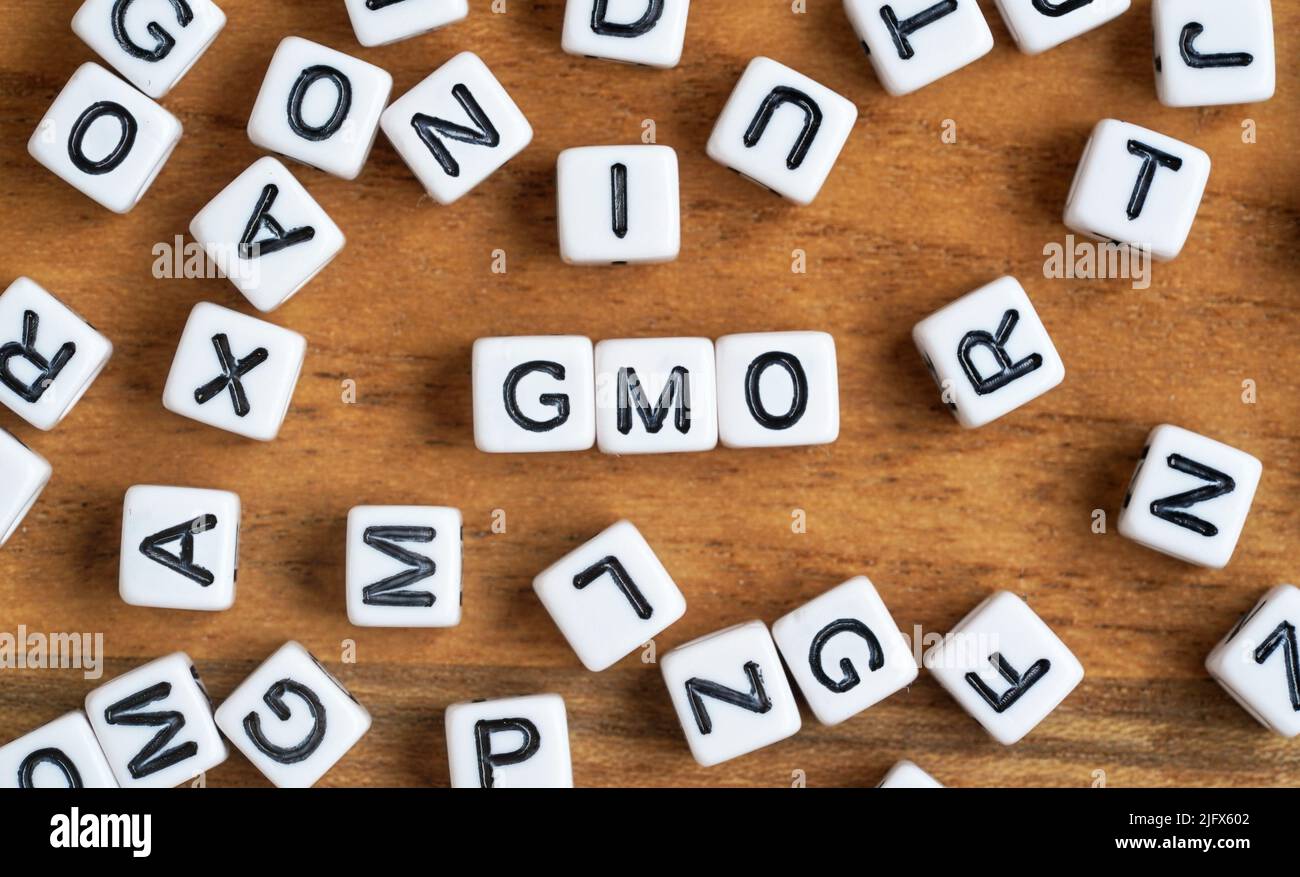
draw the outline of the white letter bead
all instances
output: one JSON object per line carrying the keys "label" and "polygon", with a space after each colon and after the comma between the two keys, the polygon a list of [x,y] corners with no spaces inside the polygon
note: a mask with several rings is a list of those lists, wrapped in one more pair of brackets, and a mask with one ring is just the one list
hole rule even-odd
{"label": "white letter bead", "polygon": [[717,443],[717,417],[714,349],[711,340],[703,338],[608,339],[595,345],[596,437],[600,451],[609,454],[628,454],[702,451],[714,449]]}
{"label": "white letter bead", "polygon": [[901,760],[892,767],[876,788],[943,788],[942,784],[916,764],[908,760]]}
{"label": "white letter bead", "polygon": [[353,625],[365,627],[449,627],[460,624],[462,609],[462,515],[457,508],[426,506],[358,506],[351,509],[347,521],[346,576],[346,601],[348,618]]}
{"label": "white letter bead", "polygon": [[585,667],[592,671],[605,670],[680,619],[687,609],[684,597],[645,539],[630,521],[623,520],[614,524],[537,575],[532,586],[550,615]]}
{"label": "white letter bead", "polygon": [[84,713],[78,710],[66,714],[0,748],[0,788],[117,788],[118,784]]}
{"label": "white letter bead", "polygon": [[839,398],[835,339],[828,333],[794,331],[727,335],[718,339],[715,345],[718,392],[718,426],[720,442],[727,447],[772,447],[825,444],[835,441],[839,432]]}
{"label": "white letter bead", "polygon": [[749,63],[722,110],[707,144],[708,157],[798,204],[807,205],[814,200],[833,167],[857,120],[858,110],[852,102],[793,69],[765,57],[756,57]]}
{"label": "white letter bead", "polygon": [[684,644],[663,655],[659,665],[692,754],[699,764],[707,768],[793,736],[802,727],[799,711],[767,626],[758,620],[742,623]]}
{"label": "white letter bead", "polygon": [[1205,152],[1193,146],[1139,126],[1107,118],[1095,125],[1079,164],[1065,205],[1064,224],[1073,230],[1101,240],[1110,240],[1149,250],[1157,260],[1171,260],[1179,254],[1190,232],[1209,176],[1211,161]]}
{"label": "white letter bead", "polygon": [[514,453],[587,450],[595,443],[595,414],[594,357],[592,341],[584,336],[517,336],[481,338],[474,342],[472,354],[474,438],[478,450],[491,453]]}
{"label": "white letter bead", "polygon": [[826,592],[773,623],[772,634],[790,672],[818,720],[825,725],[836,725],[913,683],[919,671],[909,645],[870,580],[860,575]]}
{"label": "white letter bead", "polygon": [[258,310],[271,312],[297,293],[343,249],[345,236],[315,200],[280,161],[268,156],[257,160],[210,201],[190,222],[190,233],[220,270]]}
{"label": "white letter bead", "polygon": [[1117,526],[1120,534],[1150,548],[1196,565],[1222,569],[1230,560],[1247,517],[1262,473],[1262,462],[1245,452],[1182,428],[1166,424],[1151,430],[1125,497]]}
{"label": "white letter bead", "polygon": [[370,728],[371,718],[367,710],[298,642],[289,641],[267,659],[233,691],[215,712],[215,722],[225,736],[278,788],[310,788],[353,747]]}
{"label": "white letter bead", "polygon": [[1083,667],[1066,646],[1023,600],[1008,591],[999,591],[985,600],[956,625],[943,641],[925,654],[924,665],[937,680],[998,742],[1013,745],[1046,718],[1083,679]]}
{"label": "white letter bead", "polygon": [[1270,0],[1237,0],[1229,4],[1218,0],[1152,0],[1157,97],[1162,104],[1173,107],[1188,107],[1247,103],[1267,100],[1273,96],[1275,88],[1275,50]]}
{"label": "white letter bead", "polygon": [[445,719],[451,788],[573,788],[573,783],[566,712],[563,699],[555,694],[534,695],[458,703],[447,707]]}
{"label": "white letter bead", "polygon": [[50,464],[43,458],[5,430],[0,429],[0,545],[4,544],[14,533],[48,482],[52,471]]}
{"label": "white letter bead", "polygon": [[202,302],[193,307],[178,346],[164,390],[163,403],[168,410],[206,424],[257,440],[270,441],[277,435],[292,397],[305,356],[306,340],[298,333],[211,303]]}
{"label": "white letter bead", "polygon": [[388,44],[422,34],[466,18],[468,13],[468,0],[345,0],[348,14],[357,39],[362,46],[371,47]]}
{"label": "white letter bead", "polygon": [[1259,722],[1282,736],[1293,737],[1300,733],[1300,652],[1297,647],[1296,628],[1300,621],[1300,589],[1284,583],[1269,590],[1252,610],[1242,617],[1229,633],[1210,653],[1206,661],[1207,670],[1240,705]]}
{"label": "white letter bead", "polygon": [[659,145],[577,147],[561,151],[557,161],[557,216],[561,258],[568,264],[614,264],[667,262],[677,258],[680,244],[677,155],[671,147]]}
{"label": "white letter bead", "polygon": [[123,76],[150,97],[157,99],[167,94],[198,60],[225,26],[227,16],[210,0],[174,0],[170,4],[128,0],[86,0],[72,19],[72,31]]}
{"label": "white letter bead", "polygon": [[529,144],[534,133],[526,118],[483,61],[470,51],[457,54],[384,110],[380,126],[400,156],[434,200],[444,205],[452,203],[490,176]]}
{"label": "white letter bead", "polygon": [[99,65],[89,61],[78,68],[53,103],[28,142],[28,151],[39,163],[101,205],[119,214],[129,212],[141,199],[181,138],[182,124],[171,113]]}
{"label": "white letter bead", "polygon": [[1021,51],[1029,55],[1036,55],[1092,30],[1116,18],[1129,9],[1131,0],[995,0],[1003,19]]}
{"label": "white letter bead", "polygon": [[238,495],[227,491],[166,486],[136,485],[125,492],[118,589],[123,600],[130,605],[197,610],[225,610],[234,605],[241,505]]}
{"label": "white letter bead", "polygon": [[689,8],[689,0],[567,0],[563,26],[562,47],[565,53],[669,69],[677,65],[681,57]]}
{"label": "white letter bead", "polygon": [[229,751],[214,722],[211,702],[187,654],[176,652],[130,671],[91,691],[86,697],[85,710],[95,734],[119,784],[122,788],[169,788],[188,781],[226,761]]}
{"label": "white letter bead", "polygon": [[322,45],[292,35],[282,40],[273,56],[246,127],[250,139],[255,145],[287,156],[345,179],[356,179],[369,156],[392,85],[392,77],[383,69]]}
{"label": "white letter bead", "polygon": [[19,277],[0,296],[0,344],[6,349],[0,357],[0,402],[39,429],[50,430],[61,421],[86,391],[107,363],[112,353],[112,344],[77,314],[29,278]]}
{"label": "white letter bead", "polygon": [[963,427],[976,429],[1037,398],[1061,383],[1064,377],[1064,365],[1021,284],[1013,278],[1006,275],[954,301],[915,325],[912,338],[940,389],[941,398]]}
{"label": "white letter bead", "polygon": [[987,54],[994,44],[991,32],[975,0],[893,0],[883,3],[878,0],[845,0],[845,9],[852,26],[867,53],[876,74],[886,92],[895,96],[905,95],[960,69]]}

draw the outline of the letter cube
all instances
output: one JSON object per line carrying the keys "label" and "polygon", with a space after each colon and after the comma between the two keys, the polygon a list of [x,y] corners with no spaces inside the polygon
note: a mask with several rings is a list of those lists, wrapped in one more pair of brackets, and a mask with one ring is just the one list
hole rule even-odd
{"label": "letter cube", "polygon": [[1094,29],[1116,18],[1129,9],[1131,0],[996,0],[998,10],[1021,51],[1029,56],[1038,54]]}
{"label": "letter cube", "polygon": [[802,727],[799,711],[770,633],[763,622],[755,620],[730,627],[679,646],[662,656],[660,665],[669,693],[694,759],[705,768],[744,755],[794,735]]}
{"label": "letter cube", "polygon": [[177,652],[153,661],[117,677],[88,693],[84,709],[120,788],[169,788],[190,780],[226,761],[228,750],[213,719],[212,704],[187,654]]}
{"label": "letter cube", "polygon": [[78,68],[52,104],[28,142],[28,151],[40,164],[102,206],[120,214],[128,213],[141,199],[163,167],[181,137],[182,125],[171,113],[99,65],[89,61]]}
{"label": "letter cube", "polygon": [[996,740],[1005,745],[1015,744],[1051,713],[1084,678],[1083,666],[1043,620],[1022,599],[1007,591],[1000,591],[986,599],[953,628],[943,641],[926,653],[923,664],[956,701]]}
{"label": "letter cube", "polygon": [[905,95],[956,71],[982,57],[991,50],[994,42],[991,32],[975,0],[845,0],[846,13],[885,91],[894,96]]}
{"label": "letter cube", "polygon": [[595,345],[596,435],[600,451],[610,454],[667,453],[711,450],[716,446],[718,437],[714,349],[711,340],[703,338],[608,339]]}
{"label": "letter cube", "polygon": [[468,14],[468,0],[346,0],[346,8],[358,41],[362,46],[371,47],[392,43],[422,34],[466,18]]}
{"label": "letter cube", "polygon": [[270,656],[232,692],[216,711],[215,720],[222,733],[278,788],[304,788],[311,787],[365,735],[371,724],[370,713],[300,644],[290,640]]}
{"label": "letter cube", "polygon": [[346,600],[348,619],[353,625],[365,627],[451,627],[460,623],[462,610],[462,514],[457,508],[425,506],[358,506],[351,509],[347,521],[346,578]]}
{"label": "letter cube", "polygon": [[533,130],[521,111],[479,56],[464,51],[445,63],[386,109],[380,125],[402,159],[434,200],[446,206],[466,194],[525,148],[532,140]]}
{"label": "letter cube", "polygon": [[277,435],[291,400],[305,356],[306,342],[301,334],[211,303],[202,302],[193,307],[178,346],[164,390],[163,403],[168,410],[206,424],[257,440],[270,441]]}
{"label": "letter cube", "polygon": [[1164,423],[1150,432],[1127,492],[1117,525],[1120,534],[1145,546],[1193,564],[1216,569],[1225,567],[1231,558],[1249,512],[1262,472],[1262,462],[1249,454],[1185,429]]}
{"label": "letter cube", "polygon": [[566,53],[663,68],[675,67],[681,58],[690,0],[567,0],[563,26],[562,47]]}
{"label": "letter cube", "polygon": [[235,599],[241,503],[238,495],[229,491],[136,484],[125,493],[119,573],[119,591],[123,600],[130,605],[164,608],[214,611],[230,609]]}
{"label": "letter cube", "polygon": [[1155,55],[1156,87],[1159,101],[1166,106],[1185,107],[1251,103],[1271,99],[1275,90],[1275,50],[1270,0],[1238,0],[1230,4],[1216,0],[1152,0]]}
{"label": "letter cube", "polygon": [[839,433],[839,398],[835,340],[827,333],[791,331],[726,335],[715,343],[717,383],[719,440],[726,447],[770,447],[825,444],[835,441]]}
{"label": "letter cube", "polygon": [[117,788],[118,784],[84,713],[76,709],[17,739],[0,747],[0,788]]}
{"label": "letter cube", "polygon": [[14,533],[48,482],[52,472],[50,464],[42,457],[5,430],[0,430],[0,545],[4,544]]}
{"label": "letter cube", "polygon": [[566,711],[563,699],[554,693],[457,703],[447,707],[445,718],[451,788],[571,788],[573,784]]}
{"label": "letter cube", "polygon": [[164,97],[199,59],[226,25],[226,15],[210,0],[172,0],[167,4],[132,0],[86,0],[73,17],[71,30],[124,77],[148,96],[156,99]]}
{"label": "letter cube", "polygon": [[1300,622],[1300,590],[1288,583],[1270,589],[1249,613],[1243,616],[1228,634],[1212,651],[1206,659],[1206,667],[1210,674],[1249,714],[1266,727],[1285,737],[1294,737],[1300,734],[1300,650],[1297,646],[1296,627]]}
{"label": "letter cube", "polygon": [[594,355],[592,342],[584,336],[519,336],[476,339],[472,351],[474,442],[480,451],[495,453],[515,453],[587,450],[595,443],[595,412]]}
{"label": "letter cube", "polygon": [[901,760],[891,768],[876,788],[943,788],[943,785],[914,763],[908,760]]}
{"label": "letter cube", "polygon": [[680,246],[677,155],[671,147],[659,145],[577,147],[560,152],[557,162],[557,216],[561,259],[567,263],[581,265],[667,262],[677,258]]}
{"label": "letter cube", "polygon": [[774,622],[771,632],[791,674],[818,720],[825,725],[838,724],[913,683],[919,669],[908,642],[895,623],[878,592],[868,578],[859,576],[840,584]]}

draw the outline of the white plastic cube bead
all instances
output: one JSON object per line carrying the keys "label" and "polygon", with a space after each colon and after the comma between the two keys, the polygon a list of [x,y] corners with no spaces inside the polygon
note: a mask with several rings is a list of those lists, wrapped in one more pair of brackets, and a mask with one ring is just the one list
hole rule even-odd
{"label": "white plastic cube bead", "polygon": [[112,353],[112,344],[75,312],[29,278],[19,277],[0,296],[0,401],[38,429],[49,430],[59,423],[88,389],[107,363]]}
{"label": "white plastic cube bead", "polygon": [[1130,484],[1118,522],[1120,534],[1150,548],[1196,565],[1222,569],[1230,560],[1247,517],[1262,473],[1262,462],[1243,451],[1182,428],[1166,424],[1151,430]]}
{"label": "white plastic cube bead", "polygon": [[462,514],[457,508],[426,506],[358,506],[351,509],[347,521],[346,578],[346,601],[348,618],[353,625],[367,627],[451,627],[460,623],[462,611]]}
{"label": "white plastic cube bead", "polygon": [[246,130],[253,144],[287,156],[344,179],[356,179],[369,156],[392,85],[392,77],[381,68],[325,46],[292,35],[282,40],[273,56],[254,105]]}
{"label": "white plastic cube bead", "polygon": [[80,38],[130,82],[146,94],[155,99],[165,96],[198,60],[216,38],[226,23],[226,15],[210,0],[175,0],[169,3],[147,2],[143,0],[86,0],[73,17],[72,29]]}
{"label": "white plastic cube bead", "polygon": [[591,340],[582,336],[515,336],[476,339],[472,352],[474,439],[478,450],[493,453],[513,453],[586,450],[595,444],[595,416],[594,354]]}
{"label": "white plastic cube bead", "polygon": [[1092,30],[1116,18],[1129,9],[1132,0],[996,0],[999,11],[1020,50],[1027,55],[1036,55]]}
{"label": "white plastic cube bead", "polygon": [[155,660],[119,676],[91,691],[85,699],[85,711],[118,784],[124,788],[168,788],[186,782],[226,761],[229,751],[214,722],[211,702],[187,654],[178,652]]}
{"label": "white plastic cube bead", "polygon": [[99,65],[89,61],[78,68],[52,104],[28,142],[28,151],[39,163],[101,205],[119,214],[129,212],[142,198],[181,138],[181,122],[164,108]]}
{"label": "white plastic cube bead", "polygon": [[779,619],[772,625],[772,635],[793,677],[817,719],[826,726],[838,724],[913,683],[918,674],[918,665],[909,645],[869,578],[859,576],[840,584]]}
{"label": "white plastic cube bead", "polygon": [[726,447],[771,447],[826,444],[836,440],[839,433],[839,396],[835,339],[825,332],[796,331],[726,335],[715,342],[719,440]]}
{"label": "white plastic cube bead", "polygon": [[689,0],[567,0],[562,35],[562,49],[569,54],[606,59],[669,69],[677,65],[681,57],[689,9]]}
{"label": "white plastic cube bead", "polygon": [[712,450],[718,438],[714,349],[711,340],[702,338],[606,339],[595,345],[596,434],[598,447],[603,453],[624,454],[684,452]]}
{"label": "white plastic cube bead", "polygon": [[1210,653],[1206,661],[1207,670],[1244,709],[1263,725],[1286,737],[1294,737],[1300,734],[1300,649],[1297,644],[1296,628],[1300,623],[1300,589],[1284,583],[1269,590],[1249,613],[1243,616],[1228,634]]}
{"label": "white plastic cube bead", "polygon": [[136,485],[125,492],[118,589],[123,600],[130,605],[196,610],[225,610],[234,605],[241,506],[239,496],[229,491],[166,486]]}
{"label": "white plastic cube bead", "polygon": [[14,533],[48,482],[53,470],[47,461],[5,430],[0,430],[0,545],[4,544]]}
{"label": "white plastic cube bead", "polygon": [[1273,26],[1270,0],[1236,0],[1228,4],[1221,0],[1152,0],[1155,55],[1156,85],[1158,100],[1166,106],[1185,107],[1251,103],[1271,99],[1275,90],[1275,56]]}
{"label": "white plastic cube bead", "polygon": [[950,303],[913,326],[913,340],[940,389],[941,398],[963,427],[976,429],[1037,398],[1061,383],[1064,377],[1064,365],[1021,284],[1013,278],[1006,275]]}
{"label": "white plastic cube bead", "polygon": [[371,718],[367,710],[298,642],[289,641],[268,658],[228,696],[215,713],[216,724],[224,734],[277,788],[306,788],[312,786],[352,748],[370,728]]}
{"label": "white plastic cube bead", "polygon": [[1083,679],[1083,667],[1067,647],[1024,601],[1008,591],[999,591],[985,600],[958,623],[948,635],[925,655],[924,665],[953,698],[999,742],[1008,746],[1020,740],[1053,711]]}
{"label": "white plastic cube bead", "polygon": [[905,95],[954,72],[982,57],[991,50],[994,42],[988,25],[975,0],[845,0],[845,9],[852,26],[867,53],[876,75],[886,92],[895,96]]}
{"label": "white plastic cube bead", "polygon": [[306,340],[298,333],[211,303],[202,302],[193,307],[178,346],[164,391],[163,404],[168,410],[206,424],[265,442],[275,439],[287,411],[305,358]]}
{"label": "white plastic cube bead", "polygon": [[297,293],[341,251],[346,241],[340,229],[283,164],[273,157],[258,159],[210,201],[190,222],[190,233],[217,267],[259,311],[271,312]]}
{"label": "white plastic cube bead", "polygon": [[563,699],[557,694],[540,694],[489,700],[479,700],[454,704],[446,709],[445,719],[451,788],[572,788],[573,782],[566,711]]}
{"label": "white plastic cube bead", "polygon": [[603,671],[659,634],[685,614],[686,602],[674,581],[639,531],[627,520],[615,523],[538,574],[532,586],[553,620],[587,670]]}
{"label": "white plastic cube bead", "polygon": [[807,205],[815,199],[835,163],[859,116],[854,103],[797,71],[766,57],[756,57],[749,63],[722,110],[707,144],[708,157],[798,204]]}
{"label": "white plastic cube bead", "polygon": [[345,0],[347,11],[358,42],[365,47],[385,45],[422,34],[466,18],[468,14],[468,0]]}
{"label": "white plastic cube bead", "polygon": [[557,218],[561,258],[567,263],[583,265],[668,262],[677,258],[680,246],[680,225],[677,154],[671,147],[659,145],[582,146],[561,151],[557,161]]}
{"label": "white plastic cube bead", "polygon": [[472,52],[462,52],[444,64],[384,110],[381,124],[385,134],[408,167],[435,201],[445,205],[459,199],[524,149],[532,140],[533,132],[529,122],[483,61]]}
{"label": "white plastic cube bead", "polygon": [[943,788],[942,784],[916,764],[908,760],[901,760],[891,767],[876,788]]}
{"label": "white plastic cube bead", "polygon": [[770,633],[763,622],[755,620],[730,627],[677,647],[661,657],[660,666],[676,712],[694,759],[702,766],[712,766],[793,736],[802,727],[799,711]]}
{"label": "white plastic cube bead", "polygon": [[1150,130],[1114,119],[1104,119],[1095,126],[1079,164],[1065,205],[1064,222],[1069,228],[1092,237],[1148,249],[1157,260],[1174,259],[1183,248],[1196,215],[1209,176],[1211,161],[1203,150]]}
{"label": "white plastic cube bead", "polygon": [[118,784],[84,713],[77,709],[0,747],[0,788],[117,788]]}

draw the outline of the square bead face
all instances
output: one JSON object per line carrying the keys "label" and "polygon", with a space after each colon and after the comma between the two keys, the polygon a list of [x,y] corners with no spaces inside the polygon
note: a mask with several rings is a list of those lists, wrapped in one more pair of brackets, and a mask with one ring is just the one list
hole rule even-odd
{"label": "square bead face", "polygon": [[1294,737],[1300,734],[1300,650],[1297,646],[1296,628],[1300,623],[1300,589],[1288,584],[1273,587],[1237,624],[1207,657],[1206,666],[1209,672],[1242,707],[1263,725],[1286,737]]}
{"label": "square bead face", "polygon": [[673,148],[659,145],[585,146],[563,150],[557,159],[557,216],[561,257],[568,264],[611,264],[664,262],[676,259],[680,248],[680,221],[678,191],[678,161]]}
{"label": "square bead face", "polygon": [[1231,558],[1250,509],[1263,467],[1257,458],[1225,444],[1169,424],[1158,426],[1150,433],[1126,495],[1117,526],[1120,534],[1148,547],[1193,564],[1213,568],[1224,568]]}
{"label": "square bead face", "polygon": [[119,574],[119,589],[122,600],[131,605],[194,610],[223,610],[232,607],[235,597],[241,504],[238,495],[227,491],[167,486],[139,485],[131,487],[125,494]]}
{"label": "square bead face", "polygon": [[370,152],[393,83],[390,75],[380,68],[317,43],[293,36],[283,39],[272,58],[248,122],[248,136],[255,145],[282,154],[350,181],[358,176]]}
{"label": "square bead face", "polygon": [[0,545],[4,544],[13,534],[50,479],[52,468],[47,461],[5,430],[0,429]]}
{"label": "square bead face", "polygon": [[277,435],[292,397],[305,356],[306,342],[301,334],[211,303],[201,302],[194,307],[186,324],[165,386],[163,404],[168,410],[206,424],[257,440],[270,441]]}
{"label": "square bead face", "polygon": [[827,725],[838,724],[912,683],[918,675],[918,667],[909,645],[871,582],[865,577],[856,577],[826,592],[776,621],[771,632],[786,664],[818,721]]}
{"label": "square bead face", "polygon": [[814,200],[833,167],[857,120],[858,111],[854,103],[794,70],[767,57],[756,57],[749,63],[722,110],[707,144],[708,157],[798,204],[807,205]]}
{"label": "square bead face", "polygon": [[121,75],[146,94],[155,99],[165,96],[205,52],[225,25],[227,16],[210,0],[174,0],[168,3],[145,2],[141,0],[86,0],[72,19],[72,30]]}
{"label": "square bead face", "polygon": [[924,665],[944,688],[1000,743],[1010,746],[1022,738],[1050,714],[1081,681],[1085,672],[1076,657],[1024,601],[1010,592],[1002,591],[992,595],[966,616],[941,642],[925,654]]}
{"label": "square bead face", "polygon": [[987,424],[1056,387],[1064,378],[1064,365],[1022,286],[1012,276],[998,279],[953,302],[913,326],[913,340],[940,389],[943,401],[963,427],[974,428]]}
{"label": "square bead face", "polygon": [[635,526],[626,520],[617,522],[537,575],[532,585],[546,609],[585,667],[593,671],[604,670],[652,639],[684,615],[686,608],[684,597],[656,555]]}
{"label": "square bead face", "polygon": [[0,401],[38,429],[49,430],[59,423],[91,385],[111,356],[112,344],[77,314],[29,278],[19,277],[0,296]]}
{"label": "square bead face", "polygon": [[370,47],[388,44],[416,36],[465,18],[468,13],[468,0],[345,0],[347,11],[358,42],[363,46]]}
{"label": "square bead face", "polygon": [[28,151],[36,161],[98,203],[117,213],[126,213],[139,202],[181,138],[181,124],[171,113],[102,67],[89,61],[78,68],[55,100],[28,142]]}
{"label": "square bead face", "polygon": [[728,447],[770,447],[823,444],[835,441],[839,433],[839,397],[835,339],[825,332],[793,332],[733,334],[719,338],[715,345],[718,404],[718,427],[721,444]]}
{"label": "square bead face", "polygon": [[1132,0],[995,0],[1002,17],[1021,51],[1026,54],[1035,55],[1094,29],[1124,13],[1129,7]]}
{"label": "square bead face", "polygon": [[608,339],[595,345],[596,437],[600,451],[608,454],[666,453],[711,450],[717,445],[717,416],[714,351],[712,342],[706,338]]}
{"label": "square bead face", "polygon": [[563,28],[562,49],[570,54],[665,68],[676,67],[681,57],[689,9],[689,0],[567,0]]}
{"label": "square bead face", "polygon": [[474,436],[477,449],[491,453],[515,453],[587,450],[595,443],[594,349],[591,340],[582,336],[517,336],[476,339],[472,351]]}
{"label": "square bead face", "polygon": [[432,198],[443,205],[452,203],[486,179],[530,143],[534,132],[526,118],[482,60],[470,51],[456,55],[397,100],[383,113],[382,128],[393,146]]}
{"label": "square bead face", "polygon": [[188,781],[226,761],[228,750],[213,719],[211,703],[187,654],[173,653],[130,671],[91,691],[85,701],[85,712],[119,785],[124,788],[169,788]]}
{"label": "square bead face", "polygon": [[1108,119],[1100,121],[1094,128],[1077,169],[1065,206],[1064,223],[1071,229],[1097,238],[1149,249],[1155,259],[1168,260],[1178,256],[1189,234],[1210,172],[1210,157],[1198,148],[1150,130],[1118,120]]}
{"label": "square bead face", "polygon": [[975,0],[845,0],[845,9],[852,26],[867,53],[873,68],[885,91],[894,96],[905,95],[960,69],[987,54],[993,47],[992,34]]}
{"label": "square bead face", "polygon": [[345,242],[344,234],[283,164],[273,157],[258,159],[210,201],[190,222],[190,233],[221,271],[255,307],[264,312],[272,311],[296,294],[340,252]]}
{"label": "square bead face", "polygon": [[356,506],[349,511],[347,526],[346,572],[346,599],[348,618],[353,625],[367,627],[448,627],[460,624],[462,607],[462,513],[456,508],[425,506]]}
{"label": "square bead face", "polygon": [[299,643],[290,641],[274,653],[232,692],[216,711],[215,722],[224,734],[277,788],[306,788],[313,785],[354,746],[369,729],[372,720],[367,710]]}
{"label": "square bead face", "polygon": [[903,760],[896,763],[887,773],[876,788],[943,788],[942,784],[913,762],[907,760]]}
{"label": "square bead face", "polygon": [[118,788],[117,782],[84,713],[77,709],[15,740],[0,747],[0,788]]}
{"label": "square bead face", "polygon": [[1184,107],[1247,103],[1267,100],[1273,96],[1275,88],[1275,48],[1270,0],[1237,0],[1228,4],[1217,0],[1152,0],[1157,97],[1163,105],[1174,107]]}
{"label": "square bead face", "polygon": [[555,694],[534,695],[458,703],[447,707],[445,718],[451,788],[571,788],[573,784],[566,711],[563,699]]}

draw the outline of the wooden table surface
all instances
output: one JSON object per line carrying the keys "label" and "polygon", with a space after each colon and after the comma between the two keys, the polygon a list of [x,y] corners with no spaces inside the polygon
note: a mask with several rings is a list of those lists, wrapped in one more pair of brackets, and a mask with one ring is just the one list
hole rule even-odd
{"label": "wooden table surface", "polygon": [[[981,3],[997,42],[989,56],[905,99],[880,89],[837,1],[810,0],[800,15],[786,1],[693,4],[682,64],[668,72],[572,57],[559,50],[563,0],[509,0],[505,15],[476,0],[466,22],[388,47],[361,49],[340,0],[220,1],[230,21],[212,48],[163,103],[185,125],[184,139],[142,203],[126,217],[106,212],[37,165],[24,148],[44,111],[78,64],[93,57],[67,25],[78,3],[0,2],[8,26],[0,89],[0,282],[29,274],[106,332],[116,347],[109,366],[61,426],[41,434],[4,409],[0,421],[53,463],[54,479],[0,556],[0,630],[103,632],[105,679],[173,650],[188,651],[218,701],[284,640],[296,638],[330,666],[374,715],[373,729],[321,785],[446,785],[443,708],[458,700],[555,690],[567,702],[577,785],[873,785],[896,758],[912,758],[950,786],[1300,784],[1300,747],[1261,728],[1205,674],[1204,655],[1268,586],[1298,579],[1300,481],[1297,243],[1300,236],[1300,118],[1293,65],[1300,9],[1275,3],[1279,95],[1263,105],[1168,110],[1155,101],[1148,0],[1107,26],[1035,58],[1019,54],[990,0]],[[349,237],[341,257],[271,319],[308,337],[307,363],[279,439],[261,445],[165,412],[161,389],[187,312],[201,299],[253,312],[225,279],[154,279],[154,244],[173,241],[210,197],[260,155],[244,128],[274,46],[290,33],[319,41],[387,68],[398,96],[459,50],[479,52],[536,129],[532,146],[457,204],[431,202],[382,136],[355,182],[294,164],[293,170]],[[583,669],[530,589],[535,573],[621,516],[638,524],[688,598],[687,615],[657,638],[657,651],[753,617],[768,621],[854,574],[870,575],[905,633],[941,634],[996,588],[1021,593],[1081,659],[1088,675],[1066,702],[1017,746],[998,745],[924,672],[912,687],[840,726],[825,729],[807,712],[795,738],[708,770],[691,760],[657,667],[632,656],[601,674]],[[838,342],[843,432],[832,446],[618,459],[597,453],[486,455],[473,448],[469,351],[478,336],[580,332],[594,339],[787,330],[830,330]],[[1101,117],[1123,118],[1198,145],[1214,166],[1187,248],[1139,291],[1127,280],[1045,279],[1044,244],[1066,240],[1060,211],[1090,128]],[[949,300],[1007,272],[1023,281],[1068,368],[1065,383],[1034,403],[978,431],[962,431],[944,409],[909,337],[912,324]],[[554,158],[566,146],[639,141],[646,118],[680,157],[683,248],[677,262],[653,267],[568,268],[557,257]],[[1260,457],[1264,478],[1231,566],[1207,572],[1118,537],[1114,519],[1146,432],[1161,421],[1182,424]],[[713,123],[745,63],[759,53],[781,60],[855,101],[862,115],[820,198],[806,209],[788,204],[711,162],[703,151]],[[123,491],[140,482],[233,489],[244,500],[237,603],[226,613],[194,613],[127,607],[116,592]],[[445,631],[352,628],[343,603],[344,517],[354,504],[456,505],[465,515],[463,624]],[[0,669],[0,741],[76,709],[95,683],[78,670]],[[209,785],[267,785],[238,753],[207,775]],[[1106,510],[1107,533],[1093,533],[1093,510]],[[806,252],[807,273],[791,272],[793,251]],[[507,273],[492,273],[494,250],[506,252]],[[1242,402],[1244,380],[1256,382],[1257,402]],[[792,532],[793,511],[806,512],[806,533]],[[494,509],[505,511],[506,532],[493,532]],[[1242,142],[1247,118],[1258,142]]]}

